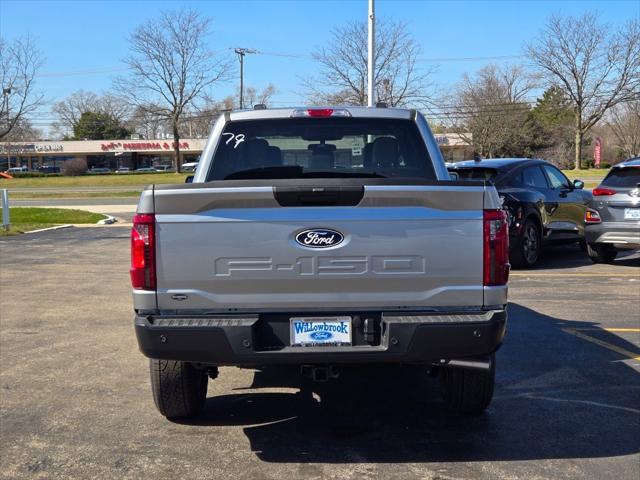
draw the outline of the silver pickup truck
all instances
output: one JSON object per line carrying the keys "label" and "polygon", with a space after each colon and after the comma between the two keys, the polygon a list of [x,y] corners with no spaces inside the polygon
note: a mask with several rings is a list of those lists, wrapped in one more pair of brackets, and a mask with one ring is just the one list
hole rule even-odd
{"label": "silver pickup truck", "polygon": [[149,186],[142,194],[133,223],[131,272],[136,334],[141,352],[150,358],[151,383],[156,406],[167,418],[195,416],[204,408],[208,379],[216,377],[219,365],[261,369],[273,365],[299,366],[300,375],[316,381],[329,381],[350,363],[374,367],[382,363],[423,365],[440,376],[445,404],[454,411],[474,413],[483,411],[491,401],[495,375],[494,355],[505,335],[508,273],[508,236],[506,220],[496,189],[481,182],[453,182],[425,118],[415,110],[384,108],[337,108],[261,109],[225,113],[215,123],[191,183]]}

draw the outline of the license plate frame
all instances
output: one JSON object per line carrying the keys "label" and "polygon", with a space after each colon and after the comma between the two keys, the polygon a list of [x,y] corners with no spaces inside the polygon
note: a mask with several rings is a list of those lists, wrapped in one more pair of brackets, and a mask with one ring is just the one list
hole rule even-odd
{"label": "license plate frame", "polygon": [[624,211],[624,219],[627,220],[640,220],[640,208],[625,208]]}
{"label": "license plate frame", "polygon": [[310,317],[290,317],[290,345],[293,347],[343,347],[352,345],[353,333],[352,329],[353,325],[351,316],[314,316]]}

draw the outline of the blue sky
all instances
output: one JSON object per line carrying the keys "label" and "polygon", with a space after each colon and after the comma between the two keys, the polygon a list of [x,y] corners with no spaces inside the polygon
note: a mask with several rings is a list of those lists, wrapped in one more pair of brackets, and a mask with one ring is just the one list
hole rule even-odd
{"label": "blue sky", "polygon": [[[162,9],[173,9],[187,4],[212,19],[211,49],[232,55],[231,47],[250,47],[267,53],[246,57],[245,84],[262,87],[272,82],[279,89],[274,104],[295,104],[301,101],[299,76],[313,74],[316,67],[309,54],[328,39],[332,27],[352,20],[367,19],[367,0],[231,1],[203,1],[181,2],[157,1],[56,1],[0,0],[0,36],[9,39],[27,33],[34,36],[47,61],[38,83],[50,101],[60,100],[79,88],[103,93],[110,88],[113,76],[123,73],[121,59],[127,55],[127,35],[138,25]],[[422,49],[421,62],[423,66],[439,65],[434,80],[441,86],[452,85],[465,72],[473,72],[490,61],[485,59],[467,60],[470,57],[520,56],[523,43],[536,37],[548,16],[553,13],[577,15],[589,10],[598,12],[602,21],[614,26],[635,17],[640,19],[640,0],[614,1],[425,1],[376,0],[376,17],[389,17],[405,22]],[[222,98],[235,90],[236,84],[230,83],[215,89],[216,96]],[[503,58],[497,62],[518,62],[518,58]]]}

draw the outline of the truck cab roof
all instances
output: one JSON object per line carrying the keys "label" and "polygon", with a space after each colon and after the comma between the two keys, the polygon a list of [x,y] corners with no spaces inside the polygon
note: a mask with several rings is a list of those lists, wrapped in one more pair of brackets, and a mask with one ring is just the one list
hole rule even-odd
{"label": "truck cab roof", "polygon": [[302,106],[300,107],[272,108],[258,109],[246,109],[227,112],[229,121],[260,119],[281,119],[307,116],[310,118],[314,118],[314,114],[305,115],[301,112],[314,112],[323,113],[332,112],[328,114],[316,114],[315,118],[319,118],[323,116],[330,117],[344,116],[358,118],[382,118],[405,119],[413,119],[416,115],[416,110],[399,108],[389,108],[354,106]]}

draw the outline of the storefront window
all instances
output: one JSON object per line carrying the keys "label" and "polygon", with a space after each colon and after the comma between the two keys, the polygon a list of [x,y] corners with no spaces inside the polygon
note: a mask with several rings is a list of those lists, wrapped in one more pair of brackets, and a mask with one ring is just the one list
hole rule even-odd
{"label": "storefront window", "polygon": [[45,156],[43,157],[42,158],[42,162],[44,166],[62,167],[61,166],[64,161],[70,160],[76,157],[72,156]]}

